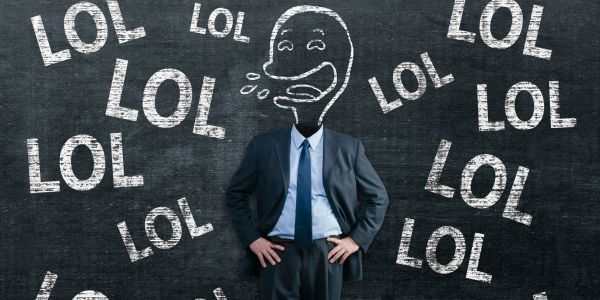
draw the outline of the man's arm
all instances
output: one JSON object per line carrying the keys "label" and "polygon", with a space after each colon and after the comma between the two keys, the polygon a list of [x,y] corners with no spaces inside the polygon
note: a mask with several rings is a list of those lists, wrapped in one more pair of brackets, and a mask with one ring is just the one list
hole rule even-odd
{"label": "man's arm", "polygon": [[385,214],[389,201],[387,192],[382,182],[366,156],[362,141],[357,141],[357,152],[354,170],[356,179],[357,189],[358,196],[363,200],[363,208],[355,226],[350,233],[350,237],[362,248],[363,252],[366,252],[383,222]]}
{"label": "man's arm", "polygon": [[263,268],[266,266],[267,261],[274,265],[282,260],[274,250],[284,251],[284,247],[274,243],[262,237],[252,219],[252,215],[249,200],[256,188],[258,175],[256,143],[254,137],[247,147],[243,158],[237,170],[233,176],[229,186],[226,191],[226,203],[235,229],[245,249],[250,249],[257,256]]}
{"label": "man's arm", "polygon": [[230,184],[226,191],[226,203],[235,229],[245,248],[249,246],[252,242],[261,237],[259,232],[252,219],[252,215],[249,201],[256,188],[258,171],[257,167],[256,148],[254,137],[249,143],[247,147],[243,158],[237,170],[232,177]]}

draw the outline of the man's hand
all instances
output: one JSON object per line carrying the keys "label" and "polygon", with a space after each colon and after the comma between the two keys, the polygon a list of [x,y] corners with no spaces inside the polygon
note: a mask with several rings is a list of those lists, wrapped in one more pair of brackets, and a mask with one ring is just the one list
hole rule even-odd
{"label": "man's hand", "polygon": [[338,239],[333,237],[327,237],[327,241],[337,245],[328,253],[328,258],[331,264],[337,261],[336,260],[340,259],[339,263],[342,264],[351,254],[355,252],[359,249],[359,245],[350,237],[346,237],[342,239]]}
{"label": "man's hand", "polygon": [[250,249],[255,253],[259,260],[263,268],[266,268],[266,259],[274,266],[277,262],[281,262],[280,258],[274,250],[275,249],[282,251],[285,249],[283,246],[276,244],[262,237],[260,237],[254,241],[249,245]]}

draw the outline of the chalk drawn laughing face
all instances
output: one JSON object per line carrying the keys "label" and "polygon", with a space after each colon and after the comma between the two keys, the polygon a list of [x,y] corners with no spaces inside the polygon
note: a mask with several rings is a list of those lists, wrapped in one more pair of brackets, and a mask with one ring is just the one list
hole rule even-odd
{"label": "chalk drawn laughing face", "polygon": [[[353,45],[346,25],[339,15],[330,9],[322,7],[304,5],[290,8],[278,19],[273,28],[270,39],[269,54],[268,60],[263,64],[263,72],[269,80],[270,90],[265,89],[258,93],[259,99],[264,98],[270,93],[276,106],[293,111],[296,122],[311,122],[315,121],[320,125],[327,111],[344,91],[349,80],[353,59]],[[248,73],[253,75],[247,78],[252,80],[257,78],[258,74]]]}

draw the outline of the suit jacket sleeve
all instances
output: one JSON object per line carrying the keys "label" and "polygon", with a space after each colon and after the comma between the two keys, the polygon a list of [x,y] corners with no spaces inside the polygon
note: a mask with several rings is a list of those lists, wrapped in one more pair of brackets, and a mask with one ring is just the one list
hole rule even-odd
{"label": "suit jacket sleeve", "polygon": [[372,242],[376,234],[382,225],[389,200],[387,192],[382,182],[366,156],[362,142],[358,140],[355,167],[354,166],[358,196],[363,200],[363,206],[357,219],[357,223],[351,231],[350,236],[362,249],[365,253]]}
{"label": "suit jacket sleeve", "polygon": [[257,181],[257,155],[255,142],[253,138],[247,147],[243,158],[237,170],[232,177],[231,181],[226,191],[226,203],[235,229],[244,247],[246,247],[261,236],[252,218],[252,214],[250,204],[250,198],[256,189]]}

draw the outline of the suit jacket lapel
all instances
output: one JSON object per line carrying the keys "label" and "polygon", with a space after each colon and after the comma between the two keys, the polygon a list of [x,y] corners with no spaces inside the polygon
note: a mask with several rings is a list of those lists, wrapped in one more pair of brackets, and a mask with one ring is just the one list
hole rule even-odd
{"label": "suit jacket lapel", "polygon": [[331,134],[330,130],[324,127],[323,138],[323,147],[324,145],[323,154],[323,180],[325,189],[329,194],[329,180],[331,172],[336,161],[338,157],[339,145],[335,140],[334,136]]}
{"label": "suit jacket lapel", "polygon": [[283,131],[283,133],[281,136],[280,135],[276,144],[276,152],[283,179],[284,185],[284,193],[287,192],[289,183],[289,177],[290,173],[289,168],[290,163],[289,160],[289,156],[291,137],[291,126],[288,131]]}

